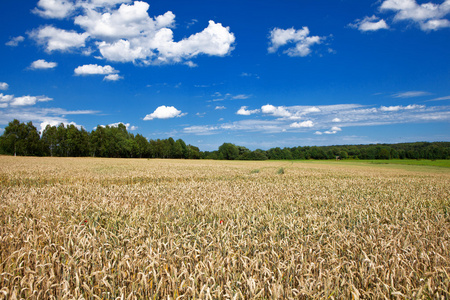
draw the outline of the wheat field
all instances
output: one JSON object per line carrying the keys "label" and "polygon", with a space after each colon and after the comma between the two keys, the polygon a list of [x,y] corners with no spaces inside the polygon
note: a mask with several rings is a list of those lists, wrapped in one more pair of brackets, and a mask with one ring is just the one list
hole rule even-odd
{"label": "wheat field", "polygon": [[0,299],[450,299],[450,171],[444,168],[349,165],[344,163],[208,161],[125,159],[2,157],[0,161]]}

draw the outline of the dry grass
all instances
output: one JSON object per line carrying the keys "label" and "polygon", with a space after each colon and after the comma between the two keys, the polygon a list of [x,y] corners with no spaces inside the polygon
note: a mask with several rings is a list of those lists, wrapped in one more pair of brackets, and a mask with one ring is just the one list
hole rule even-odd
{"label": "dry grass", "polygon": [[[227,162],[203,161],[35,158],[0,157],[0,299],[272,299],[327,299],[427,299],[450,299],[450,172],[413,171],[422,167],[406,169],[366,168],[337,164],[312,164],[272,162]],[[281,167],[284,175],[276,174]]]}

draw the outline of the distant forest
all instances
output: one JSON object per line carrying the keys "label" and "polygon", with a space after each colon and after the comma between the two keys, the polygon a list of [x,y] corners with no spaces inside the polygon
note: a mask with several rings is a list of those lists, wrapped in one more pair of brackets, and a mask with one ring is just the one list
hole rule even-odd
{"label": "distant forest", "polygon": [[128,132],[125,125],[121,124],[117,126],[99,126],[90,132],[72,125],[47,126],[41,134],[31,122],[23,123],[15,119],[6,126],[0,140],[0,154],[27,156],[87,157],[136,158],[164,158],[197,159],[240,160],[300,160],[315,159],[320,160],[341,158],[346,159],[450,159],[450,142],[424,142],[393,144],[322,146],[314,146],[275,148],[264,150],[259,149],[252,151],[245,147],[227,143],[222,144],[216,151],[200,151],[198,147],[186,144],[183,140],[170,138],[166,139],[148,140],[140,134],[135,135]]}

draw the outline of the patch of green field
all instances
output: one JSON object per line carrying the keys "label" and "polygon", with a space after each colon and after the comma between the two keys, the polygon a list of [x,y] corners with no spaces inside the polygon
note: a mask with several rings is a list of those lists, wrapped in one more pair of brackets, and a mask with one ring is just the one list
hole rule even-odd
{"label": "patch of green field", "polygon": [[450,168],[450,160],[410,160],[395,159],[391,160],[361,160],[361,162],[364,162],[372,164],[392,164],[409,165],[426,166],[443,167]]}
{"label": "patch of green field", "polygon": [[308,160],[294,161],[297,162],[306,162],[306,163],[310,162],[314,163],[331,164],[337,164],[358,165],[368,164],[377,165],[400,165],[419,166],[442,167],[446,168],[450,168],[450,160],[424,160],[402,159],[380,160],[358,160],[348,159],[346,160],[337,161],[333,160]]}

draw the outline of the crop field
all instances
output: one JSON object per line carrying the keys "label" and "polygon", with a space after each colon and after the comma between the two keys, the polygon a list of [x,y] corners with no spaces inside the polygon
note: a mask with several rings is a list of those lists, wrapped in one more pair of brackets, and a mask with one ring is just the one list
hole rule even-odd
{"label": "crop field", "polygon": [[0,299],[353,299],[450,299],[450,169],[418,166],[351,165],[338,162],[266,162],[72,158],[0,157]]}

